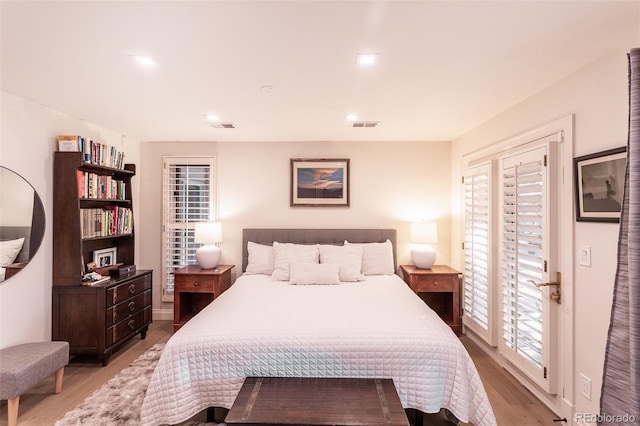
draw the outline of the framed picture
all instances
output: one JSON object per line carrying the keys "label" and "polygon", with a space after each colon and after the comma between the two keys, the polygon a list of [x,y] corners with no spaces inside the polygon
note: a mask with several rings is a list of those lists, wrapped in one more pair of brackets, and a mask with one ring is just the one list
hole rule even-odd
{"label": "framed picture", "polygon": [[334,207],[338,206],[349,207],[349,159],[291,159],[291,193],[290,206]]}
{"label": "framed picture", "polygon": [[99,268],[116,264],[117,258],[116,260],[117,247],[111,247],[113,248],[108,248],[94,251],[94,260],[95,266]]}
{"label": "framed picture", "polygon": [[614,149],[575,158],[574,164],[576,195],[576,221],[604,222],[619,222],[622,203],[627,159],[626,147]]}

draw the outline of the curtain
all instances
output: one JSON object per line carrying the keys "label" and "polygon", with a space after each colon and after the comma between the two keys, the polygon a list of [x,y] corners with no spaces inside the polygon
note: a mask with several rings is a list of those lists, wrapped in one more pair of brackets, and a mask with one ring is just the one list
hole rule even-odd
{"label": "curtain", "polygon": [[611,317],[606,348],[598,424],[640,424],[640,49],[632,49],[628,55],[629,65],[629,129],[627,147],[627,163],[624,196],[621,213],[618,247],[618,256]]}

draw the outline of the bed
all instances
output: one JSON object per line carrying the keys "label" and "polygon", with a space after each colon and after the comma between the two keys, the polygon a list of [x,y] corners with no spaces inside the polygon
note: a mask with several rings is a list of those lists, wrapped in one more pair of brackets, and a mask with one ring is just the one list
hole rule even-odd
{"label": "bed", "polygon": [[[497,424],[476,368],[460,341],[446,324],[411,291],[395,272],[395,230],[298,230],[248,229],[243,232],[243,273],[230,288],[199,313],[170,338],[154,372],[142,406],[141,419],[144,425],[173,424],[181,422],[209,407],[230,408],[245,378],[251,376],[310,377],[371,377],[392,378],[403,406],[431,414],[445,407],[459,420],[481,426]],[[358,272],[351,268],[360,253],[360,264]],[[318,251],[317,263],[313,262],[314,249]],[[286,269],[286,278],[277,275]]]}

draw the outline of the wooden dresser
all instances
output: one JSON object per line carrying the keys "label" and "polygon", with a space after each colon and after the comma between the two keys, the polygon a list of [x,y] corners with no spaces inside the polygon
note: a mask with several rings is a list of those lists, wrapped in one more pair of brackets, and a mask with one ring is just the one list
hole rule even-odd
{"label": "wooden dresser", "polygon": [[460,291],[461,272],[445,265],[434,265],[429,269],[422,269],[418,268],[413,265],[400,265],[405,281],[415,293],[425,301],[451,328],[459,336],[461,332]]}
{"label": "wooden dresser", "polygon": [[70,354],[97,354],[104,365],[108,365],[110,354],[139,333],[143,339],[152,320],[152,270],[139,270],[120,279],[115,279],[93,286],[53,286],[52,323],[52,340],[68,341],[70,345]]}

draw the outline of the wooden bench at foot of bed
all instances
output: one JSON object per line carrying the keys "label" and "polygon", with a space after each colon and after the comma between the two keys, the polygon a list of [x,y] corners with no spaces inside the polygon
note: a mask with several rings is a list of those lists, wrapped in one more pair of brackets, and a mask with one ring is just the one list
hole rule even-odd
{"label": "wooden bench at foot of bed", "polygon": [[236,399],[225,420],[228,426],[238,425],[363,425],[408,426],[409,423],[391,379],[325,378],[301,378],[249,377],[245,381]]}

